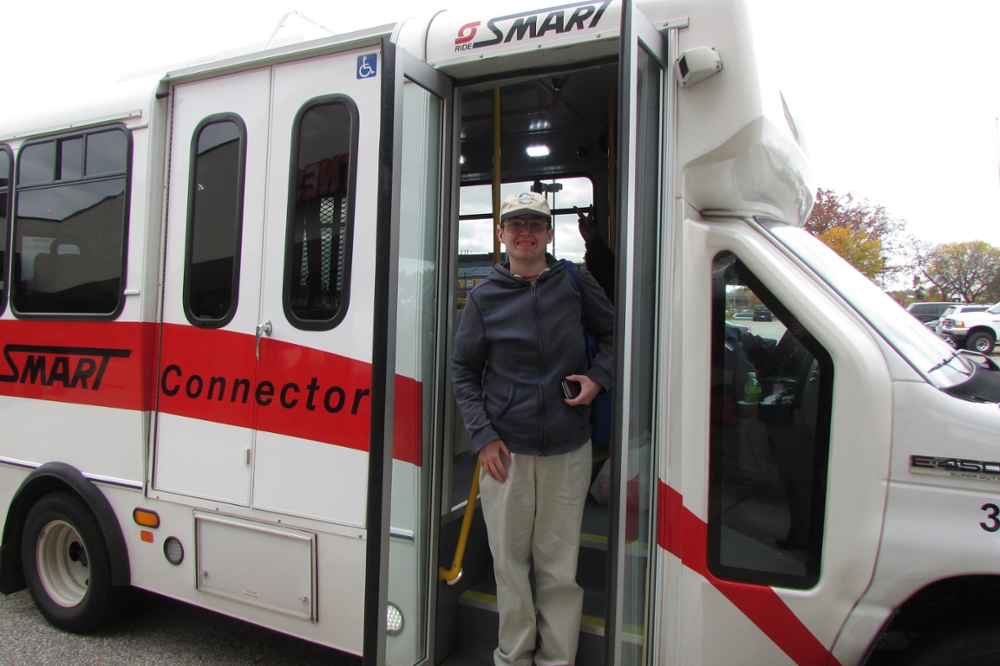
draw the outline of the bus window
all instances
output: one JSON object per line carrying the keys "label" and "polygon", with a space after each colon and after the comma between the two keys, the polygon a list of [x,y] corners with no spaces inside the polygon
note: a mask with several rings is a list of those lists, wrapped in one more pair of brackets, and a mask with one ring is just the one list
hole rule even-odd
{"label": "bus window", "polygon": [[826,350],[732,253],[724,252],[716,256],[713,272],[708,567],[720,579],[802,589],[815,586],[820,574],[834,364]]}
{"label": "bus window", "polygon": [[0,144],[0,235],[0,273],[0,313],[3,312],[6,302],[6,278],[7,272],[6,261],[7,257],[6,246],[9,228],[9,191],[13,159],[9,147]]}
{"label": "bus window", "polygon": [[300,112],[293,129],[294,137],[289,217],[287,226],[284,299],[286,315],[290,323],[300,329],[325,330],[332,328],[345,316],[349,291],[349,275],[353,221],[353,201],[358,122],[356,106],[343,95],[310,101]]}
{"label": "bus window", "polygon": [[21,150],[18,165],[13,241],[15,254],[12,269],[12,306],[18,314],[53,314],[115,316],[120,309],[127,220],[126,210],[130,140],[125,129],[116,127],[26,144]]}
{"label": "bus window", "polygon": [[[460,192],[459,258],[458,279],[458,301],[462,304],[468,292],[491,272],[493,267],[493,241],[492,184],[487,184],[462,185]],[[556,232],[548,251],[555,256],[576,263],[582,263],[585,250],[584,243],[577,228],[578,215],[572,210],[574,206],[583,211],[592,205],[594,200],[593,183],[587,176],[506,183],[501,185],[501,200],[511,194],[532,191],[544,193],[553,212],[553,219]]]}
{"label": "bus window", "polygon": [[246,132],[242,119],[232,114],[207,118],[196,131],[192,149],[184,291],[185,313],[192,324],[203,326],[223,326],[236,312],[240,266],[240,251],[242,232],[243,179],[245,167]]}

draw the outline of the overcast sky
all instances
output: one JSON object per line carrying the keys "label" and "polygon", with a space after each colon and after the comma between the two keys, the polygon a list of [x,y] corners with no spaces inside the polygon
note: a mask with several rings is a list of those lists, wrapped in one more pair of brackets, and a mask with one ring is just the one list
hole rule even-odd
{"label": "overcast sky", "polygon": [[[1000,247],[1000,166],[996,120],[1000,113],[1000,42],[994,33],[1000,22],[1000,0],[957,0],[949,5],[883,0],[753,0],[755,38],[766,54],[808,143],[818,185],[855,194],[887,207],[894,216],[906,220],[913,235],[932,243],[981,239]],[[179,66],[246,45],[266,42],[285,13],[296,10],[334,32],[347,32],[458,4],[457,0],[273,0],[255,6],[243,0],[178,0],[170,2],[114,3],[105,0],[44,2],[21,0],[6,3],[3,13],[7,62],[0,102],[0,114],[27,96],[57,101],[79,93],[93,81],[108,82],[130,72]],[[324,34],[300,20],[291,32],[305,26],[308,37]],[[539,0],[530,4],[542,7],[558,3]]]}

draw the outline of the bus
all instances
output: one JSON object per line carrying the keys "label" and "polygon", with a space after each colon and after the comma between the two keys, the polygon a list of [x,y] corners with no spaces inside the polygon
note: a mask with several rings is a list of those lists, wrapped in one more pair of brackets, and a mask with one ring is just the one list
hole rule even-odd
{"label": "bus", "polygon": [[998,605],[1000,373],[992,359],[950,348],[802,228],[816,192],[800,128],[784,97],[761,75],[744,0],[578,0],[517,12],[475,4],[393,24],[126,80],[114,89],[14,120],[10,106],[0,118],[0,346],[0,592],[27,589],[47,621],[66,631],[89,632],[119,616],[134,589],[146,590],[363,657],[365,664],[473,664],[489,660],[497,637],[496,588],[475,481],[476,455],[456,410],[447,367],[466,294],[502,259],[494,245],[499,199],[511,192],[543,192],[553,211],[555,256],[587,263],[575,210],[593,210],[599,242],[614,254],[615,368],[610,446],[597,460],[583,523],[577,580],[585,591],[578,664],[861,664],[892,651],[907,663],[955,664],[1000,656]]}

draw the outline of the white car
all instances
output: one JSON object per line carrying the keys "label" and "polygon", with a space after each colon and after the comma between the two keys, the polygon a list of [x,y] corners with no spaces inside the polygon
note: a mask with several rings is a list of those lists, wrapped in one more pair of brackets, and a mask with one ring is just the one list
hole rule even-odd
{"label": "white car", "polygon": [[965,348],[985,354],[991,353],[1000,334],[1000,303],[997,304],[982,312],[967,312],[945,317],[940,330],[941,335],[951,340],[957,348]]}
{"label": "white car", "polygon": [[986,304],[954,304],[945,310],[943,314],[937,319],[927,323],[926,325],[939,336],[949,341],[952,339],[943,333],[944,323],[946,319],[950,317],[955,318],[956,315],[974,312],[985,312],[990,306]]}

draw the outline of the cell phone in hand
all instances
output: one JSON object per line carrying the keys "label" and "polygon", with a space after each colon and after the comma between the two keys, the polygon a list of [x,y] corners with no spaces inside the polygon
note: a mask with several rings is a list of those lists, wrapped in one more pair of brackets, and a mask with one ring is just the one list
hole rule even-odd
{"label": "cell phone in hand", "polygon": [[579,396],[581,392],[581,386],[580,382],[563,379],[561,384],[564,394],[567,399],[573,399]]}

